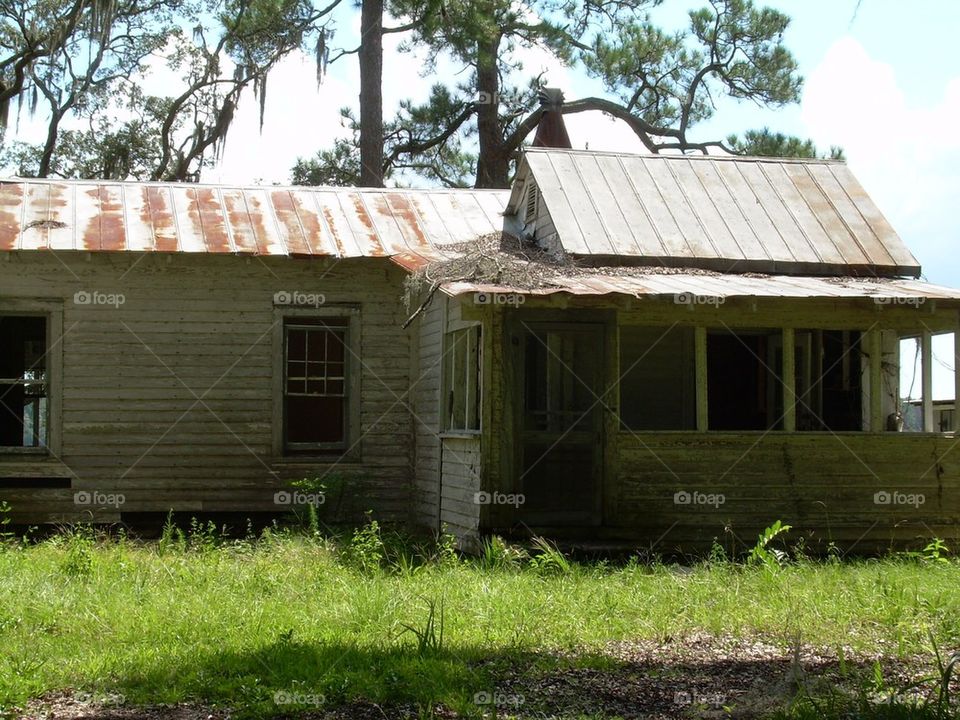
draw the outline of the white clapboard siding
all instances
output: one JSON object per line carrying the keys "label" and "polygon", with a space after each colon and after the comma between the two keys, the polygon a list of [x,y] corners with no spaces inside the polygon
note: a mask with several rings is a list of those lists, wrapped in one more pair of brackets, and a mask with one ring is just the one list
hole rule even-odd
{"label": "white clapboard siding", "polygon": [[475,501],[475,494],[480,491],[482,464],[480,437],[445,437],[442,441],[442,495],[441,518],[447,530],[458,538],[462,546],[469,548],[476,546],[479,536],[479,525],[480,507]]}
{"label": "white clapboard siding", "polygon": [[[89,519],[115,520],[114,508],[88,509],[75,507],[72,494],[80,489],[124,493],[126,500],[121,512],[214,511],[276,511],[272,494],[293,479],[334,473],[352,478],[340,511],[350,517],[371,509],[385,521],[406,522],[409,517],[413,446],[410,411],[410,332],[400,327],[407,314],[398,299],[404,272],[384,259],[355,259],[336,262],[228,256],[57,253],[16,253],[0,261],[0,313],[20,302],[51,301],[62,306],[63,338],[52,350],[62,354],[62,405],[60,455],[45,462],[19,459],[15,465],[0,458],[0,477],[25,479],[0,491],[14,508],[14,520],[32,522],[80,514]],[[325,309],[341,305],[359,308],[361,365],[357,461],[334,466],[334,462],[283,462],[273,452],[274,294],[279,291],[323,294]],[[77,291],[124,295],[124,303],[116,307],[75,304]],[[64,477],[70,487],[30,489],[30,477]]]}
{"label": "white clapboard siding", "polygon": [[417,329],[418,355],[413,380],[415,384],[412,393],[415,416],[414,423],[415,450],[414,473],[414,490],[411,510],[413,525],[418,528],[436,532],[438,528],[439,512],[440,402],[443,343],[443,315],[446,298],[439,293],[420,317]]}

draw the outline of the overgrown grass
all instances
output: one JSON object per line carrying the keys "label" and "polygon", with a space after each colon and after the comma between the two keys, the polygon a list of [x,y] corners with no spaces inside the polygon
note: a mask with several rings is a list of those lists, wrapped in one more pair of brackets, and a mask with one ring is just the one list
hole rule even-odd
{"label": "overgrown grass", "polygon": [[170,528],[159,543],[142,544],[78,529],[32,545],[7,542],[0,550],[0,707],[10,707],[52,690],[70,688],[101,695],[121,694],[131,704],[197,701],[232,706],[253,717],[307,709],[320,700],[328,706],[360,699],[429,708],[441,702],[468,716],[480,717],[474,693],[497,685],[497,674],[509,666],[547,669],[573,649],[577,665],[603,664],[597,651],[612,640],[659,639],[695,631],[734,635],[757,634],[787,644],[799,634],[806,643],[896,655],[930,652],[930,643],[955,647],[960,640],[960,564],[941,558],[905,557],[847,562],[779,561],[733,564],[718,556],[690,568],[632,563],[617,566],[575,563],[546,542],[528,553],[494,541],[478,560],[460,560],[447,540],[428,548],[385,542],[379,527],[368,525],[341,545],[318,536],[271,532],[256,540],[226,541],[214,528],[197,525],[185,533]]}

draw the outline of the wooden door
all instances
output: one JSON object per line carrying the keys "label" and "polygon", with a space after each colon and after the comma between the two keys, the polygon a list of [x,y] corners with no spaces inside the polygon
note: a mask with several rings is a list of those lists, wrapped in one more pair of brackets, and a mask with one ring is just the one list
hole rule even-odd
{"label": "wooden door", "polygon": [[521,380],[519,411],[519,490],[524,496],[524,503],[518,510],[524,524],[541,527],[600,524],[601,518],[603,390],[601,386],[604,342],[603,327],[597,324],[524,323],[520,344]]}

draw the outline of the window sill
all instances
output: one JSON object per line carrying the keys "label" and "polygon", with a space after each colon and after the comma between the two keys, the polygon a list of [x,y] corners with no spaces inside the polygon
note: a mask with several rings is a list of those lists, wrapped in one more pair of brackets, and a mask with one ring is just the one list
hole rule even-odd
{"label": "window sill", "polygon": [[6,446],[0,446],[0,459],[10,457],[19,459],[25,457],[35,457],[46,458],[50,455],[48,450],[43,447],[28,447]]}
{"label": "window sill", "polygon": [[362,461],[358,456],[352,455],[324,455],[318,456],[305,455],[301,456],[282,456],[273,458],[271,465],[286,468],[303,465],[313,467],[320,465],[325,465],[354,468],[362,465]]}
{"label": "window sill", "polygon": [[482,433],[480,430],[449,430],[439,434],[440,439],[477,439],[481,437]]}

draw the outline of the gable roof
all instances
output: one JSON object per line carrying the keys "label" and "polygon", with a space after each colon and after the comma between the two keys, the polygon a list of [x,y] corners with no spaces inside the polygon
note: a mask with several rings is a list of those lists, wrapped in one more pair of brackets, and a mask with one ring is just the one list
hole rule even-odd
{"label": "gable roof", "polygon": [[524,155],[507,209],[508,214],[519,209],[526,179],[535,182],[561,247],[567,254],[597,259],[625,258],[648,264],[700,267],[723,271],[807,274],[920,275],[920,265],[846,166],[838,161],[767,158],[636,154],[531,148]]}
{"label": "gable roof", "polygon": [[443,246],[466,242],[502,228],[507,191],[471,190],[435,190],[217,186],[196,184],[0,179],[0,250],[53,250],[225,253],[286,256],[388,257],[409,270],[448,255]]}

